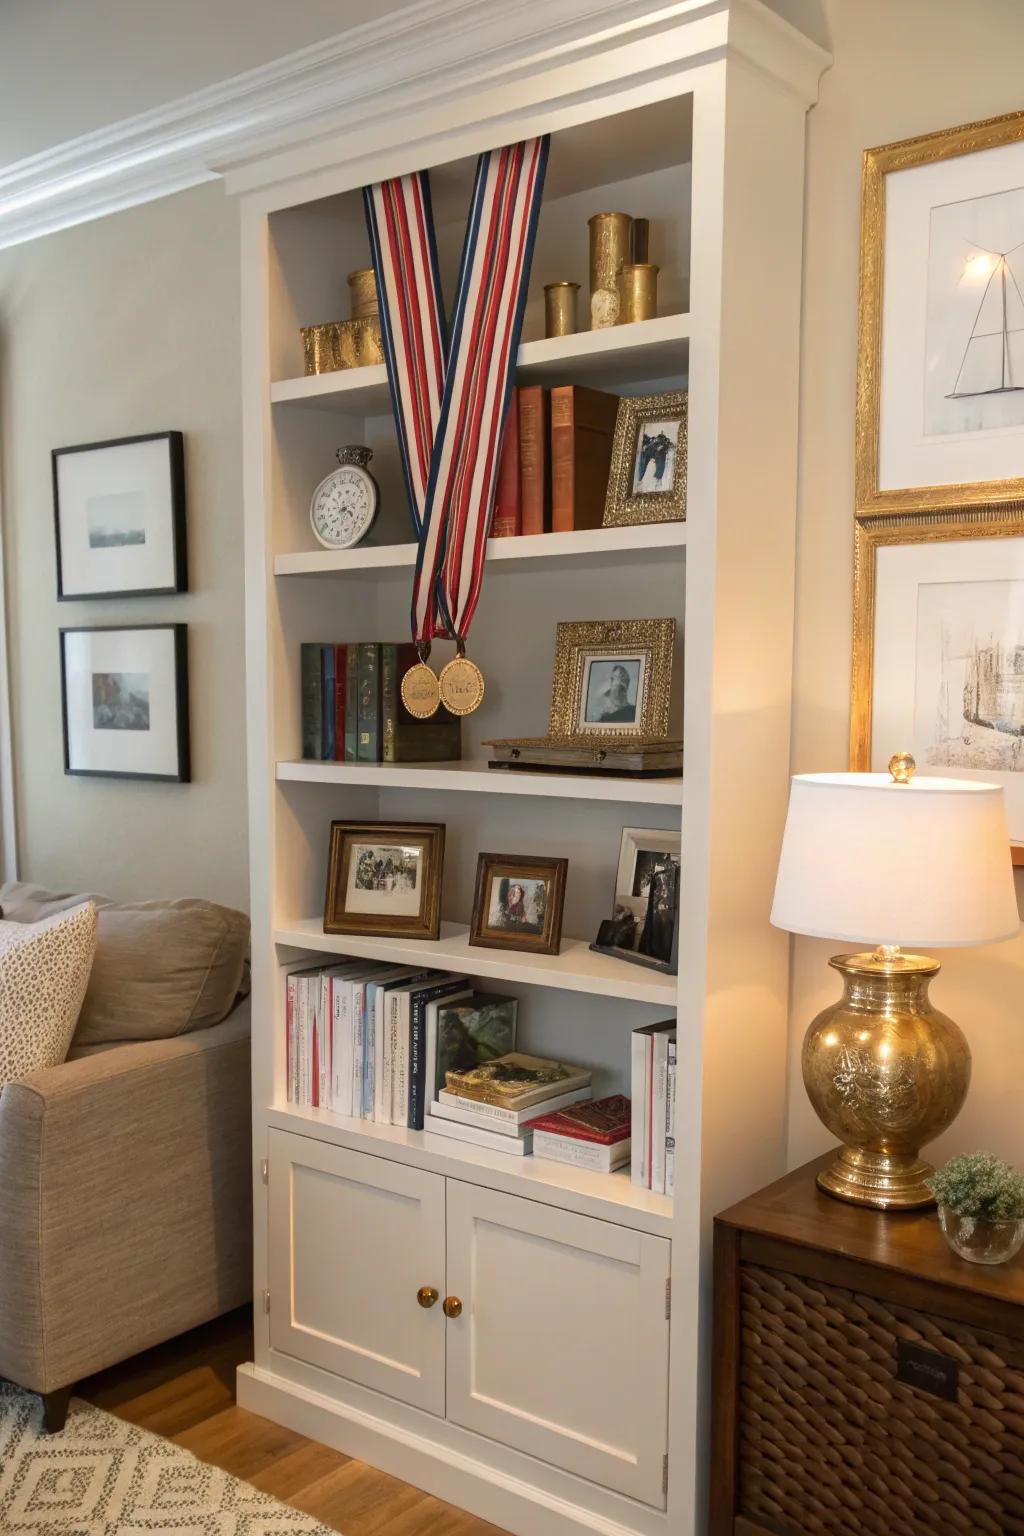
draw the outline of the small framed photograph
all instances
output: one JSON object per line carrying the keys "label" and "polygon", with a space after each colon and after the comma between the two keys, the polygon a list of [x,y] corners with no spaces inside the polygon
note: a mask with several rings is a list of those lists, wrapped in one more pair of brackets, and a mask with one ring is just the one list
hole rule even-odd
{"label": "small framed photograph", "polygon": [[685,520],[687,467],[687,392],[675,391],[660,395],[620,398],[603,521],[604,527]]}
{"label": "small framed photograph", "polygon": [[52,457],[58,600],[176,594],[188,589],[183,440],[181,432],[168,432],[53,450]]}
{"label": "small framed photograph", "polygon": [[331,827],[324,923],[324,933],[372,935],[436,940],[440,933],[440,906],[445,834],[444,824],[333,821]]}
{"label": "small framed photograph", "polygon": [[556,955],[560,948],[565,886],[568,859],[480,853],[478,863],[475,896],[469,943],[475,946],[516,949]]}
{"label": "small framed photograph", "polygon": [[62,705],[65,773],[72,774],[189,782],[190,774],[187,625],[183,624],[65,628],[60,631]]}
{"label": "small framed photograph", "polygon": [[630,913],[636,921],[636,932],[638,941],[648,915],[652,887],[658,875],[681,867],[681,833],[668,830],[625,827],[622,832],[615,893],[616,916],[622,911]]}
{"label": "small framed photograph", "polygon": [[555,665],[549,733],[554,737],[579,739],[591,737],[665,739],[668,732],[675,623],[673,619],[565,622],[557,626]]}

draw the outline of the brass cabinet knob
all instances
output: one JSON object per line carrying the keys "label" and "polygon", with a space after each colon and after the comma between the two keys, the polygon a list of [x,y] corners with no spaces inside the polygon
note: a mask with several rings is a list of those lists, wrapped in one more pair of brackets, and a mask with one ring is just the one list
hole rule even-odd
{"label": "brass cabinet knob", "polygon": [[430,1308],[439,1300],[439,1293],[436,1288],[429,1286],[423,1286],[417,1292],[417,1300],[420,1306],[424,1308]]}
{"label": "brass cabinet knob", "polygon": [[463,1309],[463,1305],[460,1299],[454,1296],[445,1297],[443,1304],[443,1311],[446,1316],[451,1319],[458,1318],[461,1314]]}

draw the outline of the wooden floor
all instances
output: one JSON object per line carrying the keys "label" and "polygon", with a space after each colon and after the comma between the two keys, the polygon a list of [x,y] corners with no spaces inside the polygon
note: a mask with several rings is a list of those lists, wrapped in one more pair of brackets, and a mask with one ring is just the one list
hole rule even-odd
{"label": "wooden floor", "polygon": [[234,1367],[252,1357],[251,1320],[247,1310],[229,1316],[79,1384],[74,1394],[183,1446],[201,1458],[310,1515],[347,1536],[502,1536],[497,1528],[351,1458],[234,1406]]}

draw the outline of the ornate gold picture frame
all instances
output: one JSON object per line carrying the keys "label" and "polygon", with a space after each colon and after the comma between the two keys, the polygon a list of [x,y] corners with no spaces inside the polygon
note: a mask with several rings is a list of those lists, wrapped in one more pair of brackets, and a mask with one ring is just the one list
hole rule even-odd
{"label": "ornate gold picture frame", "polygon": [[603,526],[635,525],[685,520],[687,471],[687,391],[673,391],[657,395],[622,397],[619,401],[603,520]]}
{"label": "ornate gold picture frame", "polygon": [[[1024,795],[1024,717],[1019,736],[1007,715],[1016,707],[1017,686],[1024,673],[1024,633],[1017,637],[1013,602],[1000,603],[998,590],[1016,586],[1024,599],[1024,504],[945,511],[910,511],[857,519],[855,541],[853,643],[851,687],[850,769],[869,772],[893,751],[910,750],[919,755],[918,770],[959,775],[967,771],[1007,785],[1013,864],[1024,865],[1024,821],[1016,808],[1018,778]],[[934,684],[935,664],[923,664],[918,654],[928,622],[943,629],[942,661],[949,674],[940,703],[947,716],[949,736],[962,738],[962,752],[952,755],[922,753],[913,731],[915,712],[894,707],[886,711],[896,724],[875,752],[876,709],[881,685],[890,696],[914,697],[915,706],[933,711],[931,693],[920,699],[922,676]],[[971,646],[984,666],[973,665],[956,633],[956,587],[967,592],[976,612],[980,604],[985,622],[971,626]],[[985,686],[1008,695],[993,711],[968,705],[966,682],[985,671]],[[879,561],[885,550],[906,549],[900,578],[879,595]],[[990,541],[1020,539],[1019,576],[1015,575],[1008,553],[984,548]],[[907,643],[892,645],[894,609]],[[880,657],[877,641],[880,621],[890,638]],[[984,553],[989,573],[971,568]],[[988,592],[980,591],[978,578],[987,576]],[[1005,772],[1007,762],[1016,759],[1021,767]],[[943,553],[928,546],[953,546],[946,557]],[[988,750],[980,739],[988,735],[995,750]],[[936,741],[944,734],[928,720]],[[919,562],[908,552],[922,550]]]}
{"label": "ornate gold picture frame", "polygon": [[647,620],[622,620],[561,623],[557,626],[555,662],[549,732],[551,737],[581,740],[664,739],[668,736],[675,623],[674,618]]}
{"label": "ornate gold picture frame", "polygon": [[[1024,328],[1024,258],[1024,112],[1013,113],[866,150],[863,165],[856,439],[856,510],[861,517],[918,509],[950,509],[1012,502],[1024,498],[1024,477],[1014,472],[1024,457]],[[993,148],[1006,150],[1006,157],[969,164],[965,158]]]}

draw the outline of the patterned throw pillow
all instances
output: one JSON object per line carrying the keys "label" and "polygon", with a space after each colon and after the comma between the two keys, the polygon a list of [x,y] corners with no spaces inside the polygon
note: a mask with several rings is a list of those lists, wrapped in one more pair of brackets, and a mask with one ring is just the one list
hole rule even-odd
{"label": "patterned throw pillow", "polygon": [[87,987],[96,946],[97,923],[96,908],[90,902],[31,924],[0,920],[0,1086],[41,1068],[58,1065],[65,1060]]}

